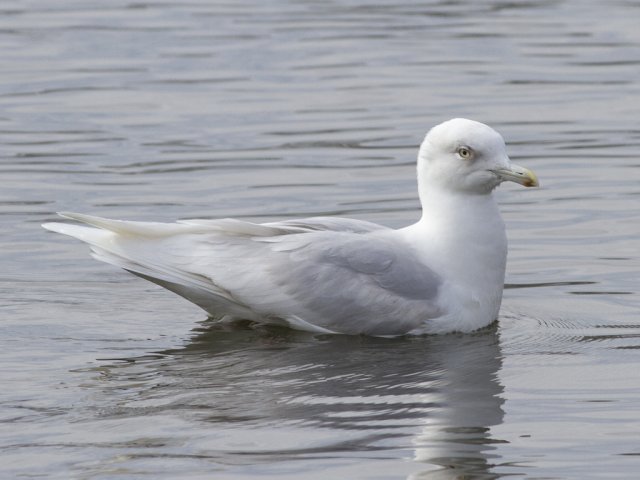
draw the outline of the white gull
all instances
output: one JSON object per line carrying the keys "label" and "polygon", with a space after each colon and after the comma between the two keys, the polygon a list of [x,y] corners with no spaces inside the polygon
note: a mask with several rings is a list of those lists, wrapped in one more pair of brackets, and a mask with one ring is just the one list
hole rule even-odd
{"label": "white gull", "polygon": [[418,190],[423,212],[418,223],[396,230],[365,221],[330,217],[319,217],[260,224],[232,219],[179,221],[175,223],[121,221],[74,213],[60,213],[65,217],[91,226],[47,222],[43,228],[75,237],[89,244],[96,259],[116,265],[185,297],[214,316],[225,321],[243,319],[323,333],[362,334],[384,336],[472,331],[492,323],[497,317],[501,303],[507,252],[505,228],[492,192],[502,181],[513,181],[528,187],[539,185],[534,172],[510,163],[503,138],[488,125],[465,119],[452,119],[429,130],[420,148],[418,158]]}

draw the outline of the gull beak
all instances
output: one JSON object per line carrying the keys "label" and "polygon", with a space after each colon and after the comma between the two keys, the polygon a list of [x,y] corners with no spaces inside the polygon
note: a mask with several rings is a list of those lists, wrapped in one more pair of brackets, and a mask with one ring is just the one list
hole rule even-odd
{"label": "gull beak", "polygon": [[499,177],[501,181],[512,181],[520,184],[526,187],[535,187],[539,186],[538,178],[535,173],[528,169],[514,164],[513,164],[508,168],[501,168],[490,170]]}

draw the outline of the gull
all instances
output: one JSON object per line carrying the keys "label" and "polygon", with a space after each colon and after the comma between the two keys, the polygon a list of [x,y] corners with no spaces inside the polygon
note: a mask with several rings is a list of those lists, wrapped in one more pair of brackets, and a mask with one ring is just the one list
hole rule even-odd
{"label": "gull", "polygon": [[189,220],[167,223],[114,220],[77,213],[59,213],[63,217],[89,226],[66,223],[45,223],[42,227],[89,243],[94,258],[122,268],[184,297],[221,321],[247,320],[325,334],[355,334],[389,336],[468,332],[487,326],[497,319],[502,298],[507,252],[506,232],[493,191],[501,183],[508,180],[528,187],[539,186],[535,173],[510,162],[502,136],[486,124],[458,117],[431,128],[420,147],[417,164],[418,192],[423,212],[418,222],[398,230],[362,220],[330,217],[316,217],[258,224],[235,219]]}

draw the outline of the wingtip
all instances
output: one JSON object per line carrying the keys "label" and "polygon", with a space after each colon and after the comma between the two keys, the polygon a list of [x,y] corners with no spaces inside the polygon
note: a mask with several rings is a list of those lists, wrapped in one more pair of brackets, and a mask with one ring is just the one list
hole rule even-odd
{"label": "wingtip", "polygon": [[[46,230],[51,231],[58,233],[63,233],[62,231],[67,224],[55,222],[46,222],[40,225]],[[56,212],[56,215],[66,219],[75,220],[74,213],[72,212],[63,211],[61,212]]]}
{"label": "wingtip", "polygon": [[82,216],[83,215],[78,213],[67,211],[60,211],[55,213],[62,218],[73,220],[76,220],[78,216]]}
{"label": "wingtip", "polygon": [[44,223],[40,226],[46,230],[51,231],[57,233],[63,233],[62,231],[64,228],[64,224],[52,222],[46,222],[48,223]]}

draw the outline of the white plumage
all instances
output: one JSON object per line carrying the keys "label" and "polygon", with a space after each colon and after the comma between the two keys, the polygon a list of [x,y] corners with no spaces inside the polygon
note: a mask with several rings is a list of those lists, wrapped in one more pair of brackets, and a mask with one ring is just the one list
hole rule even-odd
{"label": "white plumage", "polygon": [[390,335],[471,331],[487,325],[497,318],[502,295],[507,248],[505,230],[492,191],[501,181],[512,180],[527,186],[538,185],[534,173],[510,163],[501,135],[482,123],[457,118],[434,127],[422,142],[418,159],[418,189],[424,214],[416,224],[397,230],[358,220],[324,217],[260,224],[231,219],[186,221],[167,223],[120,221],[73,213],[60,215],[91,226],[49,222],[44,228],[80,239],[91,246],[94,258],[120,267],[163,286],[197,304],[212,315],[226,320],[245,319],[323,333]]}

